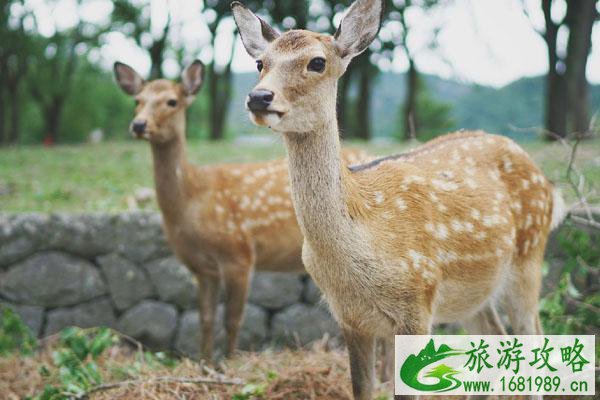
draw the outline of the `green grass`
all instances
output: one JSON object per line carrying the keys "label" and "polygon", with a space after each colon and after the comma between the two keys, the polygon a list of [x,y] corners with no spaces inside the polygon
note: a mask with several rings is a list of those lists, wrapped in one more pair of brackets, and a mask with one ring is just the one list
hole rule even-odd
{"label": "green grass", "polygon": [[[153,187],[150,150],[148,144],[134,141],[82,145],[60,146],[49,148],[38,146],[28,146],[0,149],[0,211],[8,212],[41,211],[45,212],[58,211],[78,212],[85,211],[122,211],[128,208],[126,199],[139,189]],[[271,159],[284,156],[284,145],[274,136],[270,144],[245,145],[233,142],[210,143],[202,141],[188,143],[188,158],[196,164],[208,164],[220,162],[246,162]],[[560,145],[535,142],[522,145],[532,155],[550,179],[563,183],[568,154]],[[600,140],[584,142],[580,147],[577,164],[586,177],[587,183],[600,188]],[[384,155],[397,153],[406,149],[406,144],[376,144],[350,143],[356,147],[361,147],[375,154]],[[569,189],[564,192],[570,200],[574,199]],[[148,208],[157,208],[152,202]],[[593,201],[598,202],[597,196]]]}

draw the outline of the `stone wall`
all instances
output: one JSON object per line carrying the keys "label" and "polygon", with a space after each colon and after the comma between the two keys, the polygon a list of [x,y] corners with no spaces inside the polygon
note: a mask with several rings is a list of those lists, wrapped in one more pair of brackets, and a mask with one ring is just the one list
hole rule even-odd
{"label": "stone wall", "polygon": [[[168,349],[195,356],[200,332],[196,301],[196,283],[194,278],[169,250],[162,234],[159,214],[135,212],[114,215],[74,214],[22,214],[0,215],[0,302],[14,309],[38,336],[50,335],[69,325],[88,327],[102,325],[112,327],[156,349]],[[330,336],[338,336],[338,329],[325,307],[319,304],[320,292],[306,275],[258,272],[254,275],[240,337],[239,348],[249,350],[259,350],[266,346],[273,346],[305,344],[320,338],[327,332]],[[224,306],[220,304],[217,311],[216,344],[218,353],[224,348],[226,338],[223,324]]]}
{"label": "stone wall", "polygon": [[[15,309],[38,336],[50,335],[69,325],[85,327],[104,325],[112,327],[156,349],[169,349],[195,356],[200,333],[198,314],[196,310],[196,285],[194,277],[174,257],[166,245],[161,229],[160,214],[138,212],[112,215],[77,214],[0,214],[0,302]],[[320,338],[326,333],[333,337],[339,334],[337,325],[320,301],[320,293],[312,281],[305,275],[281,273],[256,273],[253,279],[240,337],[239,348],[249,350],[259,350],[265,347],[304,344]],[[565,257],[558,246],[555,232],[551,237],[546,258],[549,266],[543,288],[544,294],[553,291],[560,277]],[[222,351],[226,340],[223,323],[224,307],[220,303],[217,313],[216,351]],[[593,243],[600,243],[600,232],[590,231]],[[595,209],[596,220],[600,220],[600,210]]]}

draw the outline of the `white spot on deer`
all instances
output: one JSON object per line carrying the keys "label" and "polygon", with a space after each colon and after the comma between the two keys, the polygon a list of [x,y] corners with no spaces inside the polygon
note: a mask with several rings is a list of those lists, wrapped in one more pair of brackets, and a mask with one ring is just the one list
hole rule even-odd
{"label": "white spot on deer", "polygon": [[475,189],[478,188],[478,185],[474,179],[467,177],[464,181],[467,186],[471,189]]}
{"label": "white spot on deer", "polygon": [[520,202],[516,201],[512,203],[511,204],[511,209],[515,210],[515,212],[520,213],[521,213],[522,209],[522,206]]}
{"label": "white spot on deer", "polygon": [[380,204],[383,203],[384,199],[384,196],[382,192],[380,191],[376,191],[374,194],[374,199],[376,204]]}
{"label": "white spot on deer", "polygon": [[530,246],[530,242],[531,241],[527,240],[524,242],[523,249],[523,254],[526,254],[528,251]]}
{"label": "white spot on deer", "polygon": [[248,196],[247,195],[243,195],[241,200],[239,204],[240,208],[241,209],[243,210],[249,207],[250,205],[250,200]]}
{"label": "white spot on deer", "polygon": [[523,189],[525,190],[529,189],[530,185],[530,181],[526,179],[521,179],[521,184]]}
{"label": "white spot on deer", "polygon": [[237,176],[235,177],[241,176],[241,172],[240,170],[236,168],[232,168],[230,171],[230,172],[232,176]]}
{"label": "white spot on deer", "polygon": [[431,162],[434,166],[435,165],[439,164],[439,160],[436,158],[435,158],[431,160]]}
{"label": "white spot on deer", "polygon": [[452,251],[442,250],[438,250],[437,256],[437,260],[442,263],[448,264],[449,263],[454,262],[458,260],[458,254]]}
{"label": "white spot on deer", "polygon": [[425,183],[425,179],[423,177],[416,175],[411,175],[404,178],[403,183],[409,185],[407,184],[416,183],[421,184]]}
{"label": "white spot on deer", "polygon": [[250,175],[246,175],[243,179],[243,183],[249,185],[251,185],[255,183],[256,179]]}
{"label": "white spot on deer", "polygon": [[461,221],[454,219],[453,219],[450,224],[453,231],[454,230],[456,232],[462,232],[464,229],[463,223]]}
{"label": "white spot on deer", "polygon": [[420,269],[423,265],[424,268],[425,264],[427,264],[428,260],[424,255],[416,251],[411,249],[412,250],[409,250],[408,254],[412,261],[413,265],[416,269]]}
{"label": "white spot on deer", "polygon": [[436,239],[442,240],[446,239],[448,235],[448,231],[446,226],[443,224],[436,224],[429,222],[428,222],[425,227],[425,228],[429,233],[433,234]]}
{"label": "white spot on deer", "polygon": [[475,239],[478,240],[482,240],[486,238],[487,236],[488,235],[484,232],[482,231],[475,233]]}
{"label": "white spot on deer", "polygon": [[464,229],[468,232],[473,232],[474,230],[474,225],[470,222],[465,222],[464,225]]}
{"label": "white spot on deer", "polygon": [[506,155],[502,160],[503,164],[503,168],[505,172],[509,173],[512,172],[513,168],[513,164],[511,160]]}
{"label": "white spot on deer", "polygon": [[395,204],[398,209],[402,211],[407,209],[407,207],[406,203],[403,199],[399,198],[398,197],[395,201]]}
{"label": "white spot on deer", "polygon": [[529,212],[526,216],[526,219],[524,223],[524,228],[527,229],[532,226],[533,222],[533,218],[531,214]]}
{"label": "white spot on deer", "polygon": [[432,179],[431,182],[436,188],[445,191],[451,191],[456,190],[460,187],[455,182],[445,181],[444,181],[437,179]]}
{"label": "white spot on deer", "polygon": [[497,225],[501,223],[501,217],[497,214],[491,214],[493,215],[488,215],[483,217],[483,225],[487,227],[491,227]]}
{"label": "white spot on deer", "polygon": [[471,217],[475,220],[479,220],[481,218],[481,214],[479,210],[475,209],[472,209],[471,212]]}
{"label": "white spot on deer", "polygon": [[288,185],[284,186],[283,190],[284,192],[289,194],[290,192],[290,187],[291,186]]}
{"label": "white spot on deer", "polygon": [[472,167],[465,167],[464,170],[464,172],[468,175],[472,176],[475,175],[476,171],[476,169]]}
{"label": "white spot on deer", "polygon": [[453,150],[451,155],[452,161],[457,162],[461,160],[461,156],[457,149]]}
{"label": "white spot on deer", "polygon": [[254,176],[258,178],[261,177],[265,176],[267,173],[266,169],[262,168],[254,171]]}
{"label": "white spot on deer", "polygon": [[[465,163],[471,167],[472,167],[476,165],[476,164],[475,160],[471,157],[470,156],[465,158]],[[472,168],[470,168],[470,169],[474,171]]]}
{"label": "white spot on deer", "polygon": [[489,171],[489,175],[492,180],[499,181],[500,179],[500,174],[498,170],[496,169]]}
{"label": "white spot on deer", "polygon": [[225,209],[220,205],[216,205],[215,207],[215,211],[219,214],[223,214],[225,211]]}

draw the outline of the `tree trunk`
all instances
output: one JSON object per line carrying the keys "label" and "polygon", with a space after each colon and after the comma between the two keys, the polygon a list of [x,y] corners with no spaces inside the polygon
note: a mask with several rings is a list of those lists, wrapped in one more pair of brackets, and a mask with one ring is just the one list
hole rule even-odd
{"label": "tree trunk", "polygon": [[563,61],[559,56],[557,52],[557,37],[559,25],[554,22],[551,17],[552,0],[542,0],[542,8],[545,20],[545,26],[544,39],[547,45],[548,61],[549,65],[546,77],[545,90],[545,128],[547,132],[546,137],[551,140],[555,140],[556,136],[565,137],[567,132],[566,84],[564,74],[565,67]]}
{"label": "tree trunk", "polygon": [[404,132],[406,140],[415,139],[418,131],[417,99],[419,87],[419,81],[418,72],[414,60],[409,59],[409,67],[406,74],[406,94],[404,108]]}
{"label": "tree trunk", "polygon": [[591,46],[591,37],[593,26],[597,16],[596,5],[597,0],[578,0],[568,2],[567,12],[565,22],[569,30],[569,37],[567,47],[566,67],[567,91],[567,101],[570,129],[579,133],[587,133],[589,129],[589,102],[588,83],[586,77],[586,68]]}
{"label": "tree trunk", "polygon": [[51,105],[46,109],[44,114],[45,116],[44,120],[45,124],[45,134],[46,136],[44,140],[45,143],[52,145],[57,143],[59,136],[59,132],[60,122],[63,105],[62,99],[53,99]]}
{"label": "tree trunk", "polygon": [[208,80],[209,102],[208,108],[209,122],[209,140],[220,140],[224,138],[223,125],[223,110],[220,109],[221,100],[220,99],[221,96],[219,92],[219,82],[221,77],[215,69],[214,61],[208,65]]}
{"label": "tree trunk", "polygon": [[356,112],[357,120],[355,136],[360,139],[367,140],[371,138],[370,113],[371,88],[372,78],[375,73],[374,69],[370,62],[369,57],[371,53],[368,49],[361,57],[361,58],[358,64],[359,80],[359,85],[358,96],[356,104],[357,109]]}

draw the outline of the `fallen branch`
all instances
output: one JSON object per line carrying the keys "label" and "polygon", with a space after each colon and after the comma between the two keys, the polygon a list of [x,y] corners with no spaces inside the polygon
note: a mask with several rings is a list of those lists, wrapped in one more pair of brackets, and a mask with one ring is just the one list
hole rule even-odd
{"label": "fallen branch", "polygon": [[242,385],[246,383],[240,379],[207,378],[183,378],[167,376],[159,377],[145,379],[141,379],[127,380],[118,382],[103,384],[94,387],[82,394],[75,397],[77,399],[87,399],[91,394],[126,386],[132,386],[144,384],[175,383],[193,384],[202,385]]}

